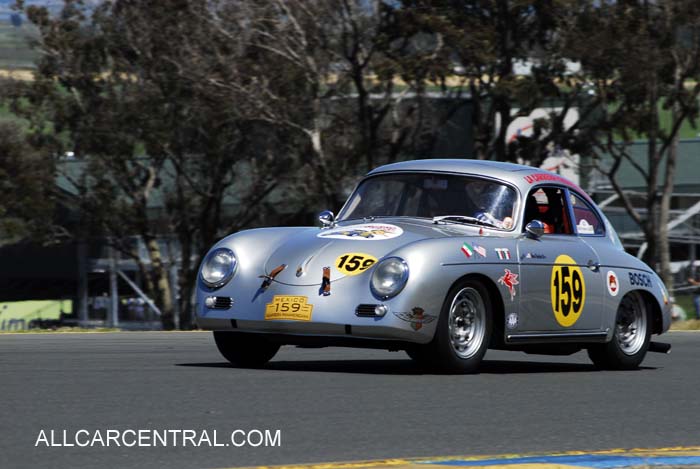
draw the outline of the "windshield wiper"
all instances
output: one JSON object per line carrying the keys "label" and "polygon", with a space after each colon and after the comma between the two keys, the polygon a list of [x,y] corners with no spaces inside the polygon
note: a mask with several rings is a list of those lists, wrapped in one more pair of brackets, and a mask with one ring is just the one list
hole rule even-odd
{"label": "windshield wiper", "polygon": [[469,216],[459,215],[444,215],[442,216],[437,216],[432,219],[433,223],[437,224],[441,222],[446,223],[471,224],[475,224],[489,227],[493,227],[498,228],[495,224]]}
{"label": "windshield wiper", "polygon": [[363,216],[362,218],[364,222],[371,222],[375,220],[375,219],[384,218],[399,218],[404,217],[406,216],[398,215],[372,215],[368,216]]}

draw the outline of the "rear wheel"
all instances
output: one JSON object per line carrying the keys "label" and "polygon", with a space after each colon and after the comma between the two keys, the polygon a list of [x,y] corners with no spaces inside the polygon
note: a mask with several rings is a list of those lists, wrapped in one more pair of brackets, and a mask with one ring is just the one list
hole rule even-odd
{"label": "rear wheel", "polygon": [[281,345],[269,342],[265,338],[250,334],[240,333],[228,331],[214,331],[213,334],[218,349],[223,356],[235,366],[244,367],[258,367],[264,365],[276,354]]}
{"label": "rear wheel", "polygon": [[616,369],[621,370],[637,368],[643,360],[648,350],[651,334],[651,325],[649,315],[643,299],[638,293],[632,292],[622,299],[618,308],[614,334],[611,342],[590,347],[588,351],[588,355],[596,366],[603,369]]}
{"label": "rear wheel", "polygon": [[419,346],[407,351],[410,357],[420,364],[432,368],[451,373],[475,373],[483,357],[486,352],[491,334],[492,322],[492,312],[490,299],[487,290],[480,282],[473,280],[464,280],[453,287],[448,294],[442,309],[433,341],[429,345]]}

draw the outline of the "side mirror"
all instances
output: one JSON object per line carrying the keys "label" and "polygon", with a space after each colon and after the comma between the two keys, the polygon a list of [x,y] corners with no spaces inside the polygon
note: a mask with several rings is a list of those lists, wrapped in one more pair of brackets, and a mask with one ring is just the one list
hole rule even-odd
{"label": "side mirror", "polygon": [[527,224],[525,229],[528,236],[534,239],[538,239],[543,235],[545,231],[545,227],[544,223],[539,220],[533,220]]}
{"label": "side mirror", "polygon": [[334,226],[335,222],[335,217],[333,212],[329,210],[323,210],[318,216],[318,220],[320,221],[322,228],[329,228]]}

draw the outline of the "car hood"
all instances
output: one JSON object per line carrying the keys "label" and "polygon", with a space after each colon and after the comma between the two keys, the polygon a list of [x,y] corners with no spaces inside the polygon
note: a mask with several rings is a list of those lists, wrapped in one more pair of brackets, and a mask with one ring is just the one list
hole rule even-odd
{"label": "car hood", "polygon": [[419,240],[472,234],[479,229],[460,225],[437,225],[428,220],[383,219],[365,223],[344,222],[330,229],[310,228],[294,232],[280,243],[266,260],[264,268],[266,275],[274,275],[275,281],[284,284],[301,286],[320,285],[322,281],[324,268],[329,267],[332,280],[337,280],[348,275],[336,267],[341,256],[350,255],[348,259],[356,255],[362,256],[366,259],[372,257],[378,260],[400,247]]}

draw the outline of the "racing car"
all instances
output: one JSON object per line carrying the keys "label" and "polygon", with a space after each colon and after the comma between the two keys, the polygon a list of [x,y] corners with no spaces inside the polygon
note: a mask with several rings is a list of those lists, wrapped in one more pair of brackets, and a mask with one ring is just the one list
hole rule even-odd
{"label": "racing car", "polygon": [[286,227],[251,229],[231,234],[212,247],[201,264],[196,287],[196,321],[201,328],[212,331],[220,353],[235,366],[260,367],[270,360],[284,344],[308,347],[343,346],[403,350],[420,365],[445,372],[476,373],[488,348],[565,356],[585,349],[593,363],[602,369],[632,369],[639,366],[648,351],[668,352],[670,345],[651,341],[651,335],[664,333],[670,326],[671,303],[663,282],[648,265],[626,253],[612,225],[588,195],[575,184],[560,175],[532,167],[508,163],[461,159],[430,159],[394,163],[372,170],[360,181],[336,217],[330,210],[320,213],[318,227]]}

